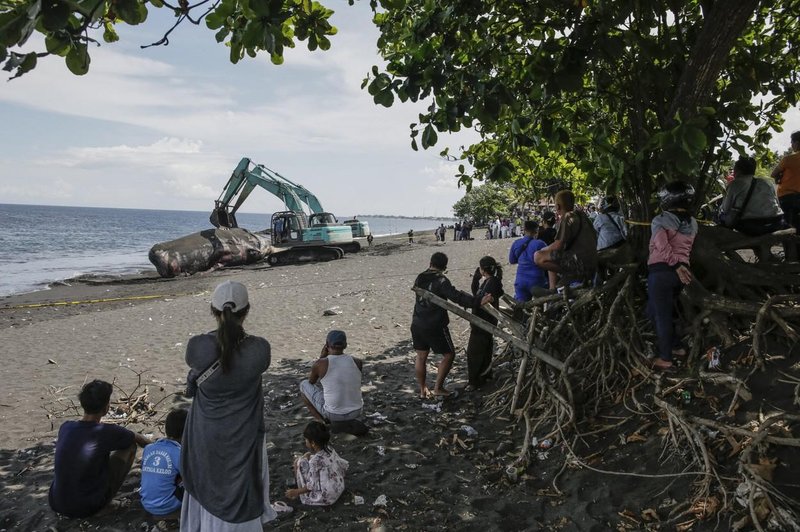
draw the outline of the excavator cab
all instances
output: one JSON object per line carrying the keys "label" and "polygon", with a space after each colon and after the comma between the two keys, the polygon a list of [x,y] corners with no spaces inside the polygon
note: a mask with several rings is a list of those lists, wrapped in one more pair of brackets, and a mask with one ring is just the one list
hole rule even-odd
{"label": "excavator cab", "polygon": [[303,231],[304,221],[300,218],[296,212],[290,211],[275,212],[271,218],[271,232],[272,238],[271,240],[273,245],[290,244],[295,244],[303,241]]}
{"label": "excavator cab", "polygon": [[314,227],[334,225],[339,225],[339,224],[335,216],[332,213],[324,212],[312,214],[309,218],[309,226]]}

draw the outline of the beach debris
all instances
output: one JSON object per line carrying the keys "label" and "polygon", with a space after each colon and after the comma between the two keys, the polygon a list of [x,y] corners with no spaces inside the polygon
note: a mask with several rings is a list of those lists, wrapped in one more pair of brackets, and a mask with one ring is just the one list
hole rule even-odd
{"label": "beach debris", "polygon": [[708,361],[708,369],[720,369],[721,361],[721,354],[720,350],[717,346],[713,346],[706,351],[706,357]]}
{"label": "beach debris", "polygon": [[436,402],[438,403],[424,403],[422,404],[422,408],[433,411],[433,412],[440,413],[442,408],[441,403]]}
{"label": "beach debris", "polygon": [[378,455],[383,456],[385,456],[385,447],[383,446],[377,446],[377,451]]}
{"label": "beach debris", "polygon": [[461,425],[460,429],[465,432],[468,437],[472,437],[477,436],[478,432],[477,430],[472,427],[468,425]]}
{"label": "beach debris", "polygon": [[413,470],[413,469],[417,469],[419,466],[419,464],[413,463],[409,463],[405,464],[405,468],[406,467]]}
{"label": "beach debris", "polygon": [[372,420],[374,424],[377,424],[383,422],[394,423],[390,421],[389,421],[387,416],[384,415],[379,412],[374,412],[370,414],[368,414],[364,417],[366,417]]}
{"label": "beach debris", "polygon": [[380,494],[373,503],[373,506],[379,506],[383,507],[387,506],[388,503],[386,495],[382,494]]}
{"label": "beach debris", "polygon": [[518,478],[518,471],[517,467],[513,465],[510,465],[506,467],[505,473],[508,480],[512,482],[516,482]]}
{"label": "beach debris", "polygon": [[541,461],[546,461],[549,457],[549,453],[546,451],[539,451],[541,452],[537,452],[537,459]]}
{"label": "beach debris", "polygon": [[358,495],[354,495],[353,500],[353,504],[356,505],[362,505],[366,502],[365,501],[364,497]]}
{"label": "beach debris", "polygon": [[538,446],[541,450],[542,449],[546,450],[552,447],[553,443],[554,442],[550,439],[544,439],[539,442],[538,441]]}
{"label": "beach debris", "polygon": [[322,315],[325,316],[333,316],[338,315],[342,313],[338,306],[336,307],[332,307],[323,311]]}
{"label": "beach debris", "polygon": [[47,362],[49,364],[58,365],[56,361],[52,359],[48,359]]}

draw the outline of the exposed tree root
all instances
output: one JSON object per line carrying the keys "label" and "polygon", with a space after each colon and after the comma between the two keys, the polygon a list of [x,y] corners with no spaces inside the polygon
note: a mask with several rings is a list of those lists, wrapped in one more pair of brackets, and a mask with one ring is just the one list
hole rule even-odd
{"label": "exposed tree root", "polygon": [[[778,448],[800,446],[800,417],[771,406],[757,422],[736,415],[741,405],[754,399],[749,380],[769,363],[768,347],[782,341],[797,343],[800,326],[800,297],[798,291],[800,264],[779,262],[746,262],[737,249],[800,245],[800,238],[792,234],[771,236],[761,240],[709,229],[700,232],[691,261],[697,279],[685,290],[681,300],[682,321],[690,324],[683,337],[690,343],[689,373],[678,379],[651,371],[648,361],[654,336],[644,315],[646,296],[639,266],[614,260],[630,261],[631,253],[623,250],[603,257],[607,281],[599,287],[565,291],[520,304],[509,301],[515,316],[525,315],[523,327],[501,314],[499,328],[484,327],[508,341],[496,362],[512,362],[513,376],[485,400],[488,412],[498,417],[511,413],[525,430],[518,461],[525,464],[532,453],[534,437],[551,438],[563,444],[568,464],[614,475],[649,476],[642,472],[609,471],[593,466],[579,456],[574,447],[579,440],[622,425],[593,427],[587,422],[615,405],[625,407],[633,418],[642,417],[644,427],[661,435],[664,446],[663,463],[678,467],[674,473],[653,473],[662,477],[696,476],[689,504],[668,519],[707,519],[723,511],[738,518],[732,526],[762,528],[800,521],[800,504],[771,483]],[[753,348],[737,360],[726,360],[722,371],[708,369],[703,356],[710,345],[741,345],[750,336]],[[794,385],[794,404],[800,404],[800,375],[783,372],[784,382]],[[476,325],[483,320],[468,315],[464,316]],[[639,431],[627,437],[638,441]],[[729,465],[738,455],[738,467]]]}

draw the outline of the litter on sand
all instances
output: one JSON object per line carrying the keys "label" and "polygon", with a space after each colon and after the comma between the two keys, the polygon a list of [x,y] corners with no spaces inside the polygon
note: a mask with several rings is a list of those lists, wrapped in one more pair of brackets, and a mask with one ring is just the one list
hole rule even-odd
{"label": "litter on sand", "polygon": [[353,504],[356,505],[362,505],[365,503],[365,499],[361,496],[357,495],[354,495],[353,500]]}
{"label": "litter on sand", "polygon": [[386,506],[388,502],[387,499],[386,495],[381,494],[383,495],[378,496],[375,501],[374,500],[373,506]]}
{"label": "litter on sand", "polygon": [[477,435],[478,431],[472,427],[468,425],[463,425],[459,428],[469,437],[473,437]]}
{"label": "litter on sand", "polygon": [[440,403],[423,403],[422,406],[425,409],[433,411],[438,413],[441,412],[441,408],[442,408]]}

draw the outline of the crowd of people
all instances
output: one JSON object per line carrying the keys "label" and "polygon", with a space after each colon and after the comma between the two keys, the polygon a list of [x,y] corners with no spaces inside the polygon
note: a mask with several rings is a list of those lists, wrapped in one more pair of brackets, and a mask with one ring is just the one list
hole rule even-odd
{"label": "crowd of people", "polygon": [[[291,508],[282,502],[271,503],[262,377],[271,364],[270,343],[264,338],[246,333],[243,326],[251,306],[243,284],[228,280],[215,288],[210,305],[217,329],[191,338],[186,346],[187,396],[194,398],[189,410],[173,409],[165,420],[165,437],[154,441],[120,426],[101,421],[109,411],[113,385],[97,379],[84,385],[79,395],[84,418],[61,424],[55,450],[54,478],[49,493],[50,507],[61,515],[78,518],[93,515],[109,505],[133,465],[138,447],[145,447],[142,456],[141,500],[145,510],[155,516],[180,517],[181,531],[255,531]],[[573,192],[564,189],[555,195],[555,212],[545,211],[521,224],[522,236],[511,244],[507,261],[517,266],[513,297],[520,303],[567,286],[588,286],[597,282],[598,251],[623,246],[628,236],[618,197],[604,196],[596,209],[577,209]],[[368,429],[360,420],[363,414],[362,379],[364,361],[345,353],[348,335],[342,330],[329,331],[318,360],[313,363],[308,377],[299,383],[300,396],[312,419],[303,432],[306,453],[294,460],[293,473],[296,485],[285,490],[285,497],[309,505],[332,505],[343,493],[348,463],[330,446],[331,430],[363,435]],[[652,219],[647,264],[647,312],[656,334],[656,350],[650,364],[655,370],[670,372],[687,352],[675,330],[675,308],[680,290],[693,280],[689,259],[699,226],[690,211],[694,203],[694,187],[680,180],[666,184],[657,194],[661,212]],[[800,192],[800,131],[791,135],[794,153],[784,158],[773,174],[779,181],[778,191],[766,180],[754,177],[755,160],[745,157],[738,160],[719,214],[723,224],[753,236],[797,223]],[[503,293],[503,268],[493,256],[481,257],[474,273],[470,292],[456,289],[447,277],[448,256],[435,251],[427,267],[414,281],[414,286],[472,311],[489,326],[472,325],[466,349],[468,390],[479,390],[492,377],[493,335],[490,328],[498,323],[495,310]],[[449,330],[449,312],[418,292],[414,305],[410,330],[415,354],[415,374],[420,398],[454,396],[458,391],[444,386],[457,352]],[[518,224],[497,219],[491,224],[492,239],[516,234]],[[432,389],[428,386],[427,363],[431,352],[441,357]],[[456,224],[455,234],[469,238],[470,224]],[[439,242],[447,237],[443,224],[436,232]]]}

